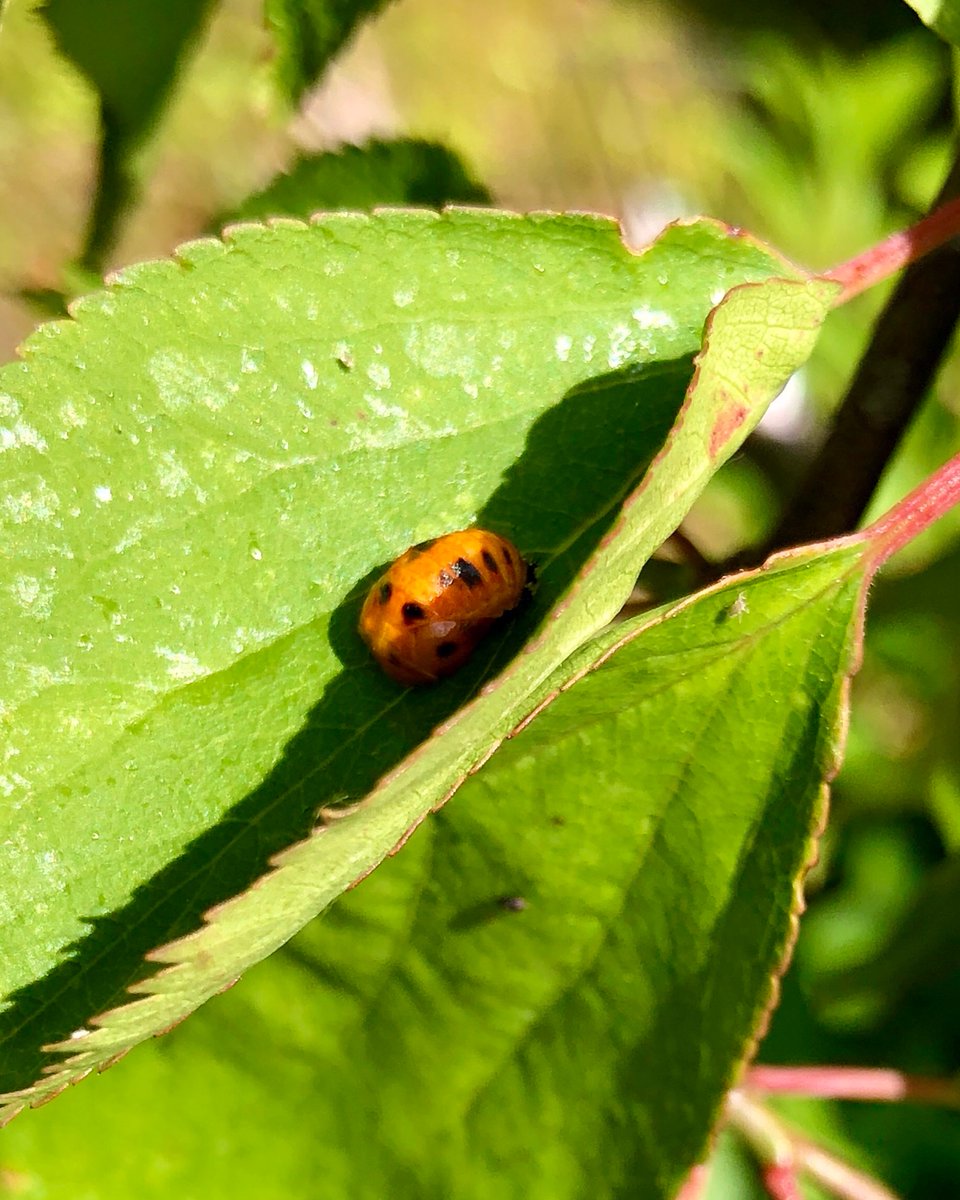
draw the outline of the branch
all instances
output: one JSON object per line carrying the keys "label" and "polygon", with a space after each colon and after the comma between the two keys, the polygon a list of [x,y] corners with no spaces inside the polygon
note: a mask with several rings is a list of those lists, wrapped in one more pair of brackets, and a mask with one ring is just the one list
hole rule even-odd
{"label": "branch", "polygon": [[804,1172],[834,1194],[840,1200],[900,1200],[895,1194],[874,1178],[852,1167],[821,1147],[798,1135],[794,1135],[794,1145],[798,1160]]}
{"label": "branch", "polygon": [[769,1092],[792,1093],[825,1098],[889,1102],[905,1101],[960,1108],[960,1085],[952,1078],[913,1076],[891,1069],[857,1068],[833,1066],[787,1067],[759,1065],[748,1070],[744,1079],[744,1086]]}
{"label": "branch", "polygon": [[763,1185],[771,1200],[803,1200],[800,1185],[795,1166],[791,1163],[771,1164],[764,1167],[761,1172]]}
{"label": "branch", "polygon": [[826,1150],[788,1128],[775,1114],[737,1088],[728,1093],[725,1110],[726,1120],[749,1145],[762,1166],[764,1183],[774,1200],[787,1200],[799,1170],[827,1188],[839,1200],[898,1200],[895,1194],[874,1178],[853,1168]]}
{"label": "branch", "polygon": [[[934,213],[913,230],[898,236],[902,260],[930,251],[921,260],[910,262],[876,323],[871,341],[850,385],[825,442],[772,537],[763,557],[775,549],[841,534],[855,529],[899,440],[930,387],[960,316],[960,248],[956,240],[936,245],[933,237],[956,233],[960,191],[960,157],[954,163],[937,200]],[[828,275],[846,284],[846,295],[875,280],[876,257],[885,258],[887,274],[898,250],[890,240],[856,262],[865,264],[861,272],[848,263]]]}

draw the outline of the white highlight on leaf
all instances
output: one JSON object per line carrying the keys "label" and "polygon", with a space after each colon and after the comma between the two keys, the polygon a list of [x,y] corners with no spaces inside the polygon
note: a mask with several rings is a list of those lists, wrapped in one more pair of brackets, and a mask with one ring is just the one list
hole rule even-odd
{"label": "white highlight on leaf", "polygon": [[668,313],[660,310],[652,309],[648,306],[641,306],[633,310],[632,316],[642,330],[675,328],[674,318]]}
{"label": "white highlight on leaf", "polygon": [[14,772],[10,774],[0,774],[0,792],[4,797],[8,797],[14,794],[17,790],[30,791],[30,786],[29,781],[18,773]]}
{"label": "white highlight on leaf", "polygon": [[111,502],[113,498],[111,487],[105,484],[94,487],[94,495],[98,503],[105,504]]}
{"label": "white highlight on leaf", "polygon": [[311,390],[316,389],[319,379],[318,372],[315,365],[308,359],[304,359],[301,363],[301,370],[307,385]]}
{"label": "white highlight on leaf", "polygon": [[402,308],[411,304],[416,299],[417,289],[413,286],[405,288],[399,288],[394,291],[393,296],[394,303],[397,307]]}
{"label": "white highlight on leaf", "polygon": [[155,654],[169,662],[167,673],[171,679],[182,681],[194,679],[206,673],[206,669],[196,656],[183,651],[176,651],[169,647],[156,645],[154,649]]}
{"label": "white highlight on leaf", "polygon": [[141,541],[143,537],[143,529],[138,523],[130,526],[127,532],[113,547],[113,552],[119,554]]}
{"label": "white highlight on leaf", "polygon": [[37,429],[23,421],[18,421],[11,427],[0,426],[0,453],[9,450],[25,447],[31,447],[41,452],[46,451],[48,447],[46,441]]}
{"label": "white highlight on leaf", "polygon": [[632,358],[636,351],[636,340],[627,326],[619,323],[610,330],[610,344],[607,356],[607,363],[611,369],[616,369],[622,366]]}
{"label": "white highlight on leaf", "polygon": [[182,495],[192,485],[198,500],[205,501],[206,495],[202,489],[193,484],[189,472],[185,466],[178,458],[173,448],[159,452],[156,456],[156,473],[159,486],[161,490],[166,496],[173,498]]}
{"label": "white highlight on leaf", "polygon": [[568,335],[562,334],[556,336],[555,343],[555,353],[559,361],[564,362],[569,361],[570,353],[572,346],[572,338]]}
{"label": "white highlight on leaf", "polygon": [[87,418],[85,414],[78,409],[72,400],[67,400],[61,406],[59,412],[59,416],[65,431],[62,436],[66,436],[70,430],[84,427],[87,423]]}
{"label": "white highlight on leaf", "polygon": [[[2,510],[14,524],[25,524],[32,521],[45,522],[53,522],[60,507],[60,498],[43,479],[39,479],[33,490],[25,490],[18,494],[10,493],[2,499]],[[61,522],[54,522],[59,526]]]}
{"label": "white highlight on leaf", "polygon": [[190,397],[197,394],[201,376],[194,361],[179,351],[157,351],[148,360],[147,369],[156,386],[161,399],[169,410],[180,410],[188,404]]}
{"label": "white highlight on leaf", "polygon": [[379,390],[390,388],[392,382],[390,369],[385,363],[372,363],[367,371],[368,377]]}
{"label": "white highlight on leaf", "polygon": [[53,605],[54,589],[37,577],[24,574],[18,574],[8,588],[17,603],[26,614],[35,619],[44,620],[51,615]]}
{"label": "white highlight on leaf", "polygon": [[435,378],[458,376],[464,379],[478,374],[474,350],[462,326],[450,323],[434,322],[427,325],[415,325],[409,330],[405,342],[406,353],[414,364]]}
{"label": "white highlight on leaf", "polygon": [[402,422],[409,422],[410,416],[408,410],[399,405],[388,404],[377,396],[365,393],[364,398],[372,412],[378,416],[386,418],[395,418]]}

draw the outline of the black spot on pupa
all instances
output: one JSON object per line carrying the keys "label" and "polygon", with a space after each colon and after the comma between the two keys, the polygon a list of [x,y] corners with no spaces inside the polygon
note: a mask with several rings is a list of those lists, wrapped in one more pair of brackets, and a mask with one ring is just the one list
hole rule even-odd
{"label": "black spot on pupa", "polygon": [[423,619],[426,614],[424,608],[419,604],[415,602],[407,602],[402,605],[401,612],[405,622],[409,623]]}
{"label": "black spot on pupa", "polygon": [[415,558],[431,548],[435,543],[436,539],[429,539],[413,545],[408,553],[411,558]]}
{"label": "black spot on pupa", "polygon": [[495,574],[499,574],[500,569],[493,555],[488,550],[484,549],[482,552],[482,558],[484,563],[488,570]]}
{"label": "black spot on pupa", "polygon": [[463,580],[467,587],[471,589],[483,583],[483,578],[481,574],[474,564],[460,556],[452,565],[453,570],[458,577]]}
{"label": "black spot on pupa", "polygon": [[392,585],[389,581],[385,581],[380,584],[379,591],[379,602],[383,605],[387,604],[392,594],[393,589]]}
{"label": "black spot on pupa", "polygon": [[390,653],[388,656],[388,660],[392,665],[399,666],[401,661],[395,653]]}
{"label": "black spot on pupa", "polygon": [[503,547],[503,556],[505,564],[509,570],[513,568],[513,559],[510,551],[507,547]]}
{"label": "black spot on pupa", "polygon": [[446,658],[451,656],[457,651],[458,647],[457,642],[446,641],[438,644],[436,648],[436,656],[439,658]]}

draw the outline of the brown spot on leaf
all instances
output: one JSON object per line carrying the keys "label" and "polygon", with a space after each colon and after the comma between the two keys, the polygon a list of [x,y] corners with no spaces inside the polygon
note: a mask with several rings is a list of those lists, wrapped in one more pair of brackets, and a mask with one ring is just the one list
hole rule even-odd
{"label": "brown spot on leaf", "polygon": [[735,433],[747,417],[749,411],[746,405],[741,401],[728,401],[721,410],[715,421],[710,437],[709,450],[711,458],[716,458],[722,451]]}

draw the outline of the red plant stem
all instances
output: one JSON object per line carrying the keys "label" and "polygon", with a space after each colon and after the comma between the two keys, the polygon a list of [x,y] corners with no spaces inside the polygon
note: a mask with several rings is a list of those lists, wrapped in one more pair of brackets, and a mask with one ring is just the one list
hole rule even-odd
{"label": "red plant stem", "polygon": [[776,1163],[765,1166],[761,1172],[762,1181],[765,1189],[772,1200],[803,1200],[798,1177],[793,1163]]}
{"label": "red plant stem", "polygon": [[876,1179],[854,1168],[805,1138],[795,1135],[794,1142],[798,1162],[804,1172],[841,1200],[898,1200],[897,1196]]}
{"label": "red plant stem", "polygon": [[858,535],[873,544],[873,565],[875,569],[960,502],[960,453],[935,472],[884,515]]}
{"label": "red plant stem", "polygon": [[854,1068],[837,1066],[785,1067],[760,1065],[752,1068],[745,1074],[744,1085],[769,1092],[786,1092],[827,1098],[893,1102],[908,1101],[960,1108],[960,1088],[954,1080],[909,1075],[890,1069]]}
{"label": "red plant stem", "polygon": [[674,1200],[700,1200],[705,1194],[709,1179],[709,1167],[705,1162],[693,1167],[688,1174]]}
{"label": "red plant stem", "polygon": [[843,289],[835,303],[839,305],[887,278],[903,267],[921,258],[932,250],[960,234],[960,197],[947,202],[907,230],[898,232],[851,259],[823,273],[822,278],[840,283]]}
{"label": "red plant stem", "polygon": [[867,265],[885,262],[884,271],[896,266],[904,256],[896,248],[912,247],[908,254],[930,251],[921,259],[910,262],[895,285],[874,326],[868,347],[855,371],[825,439],[785,509],[760,558],[777,549],[842,535],[855,529],[905,431],[931,387],[960,321],[960,238],[952,238],[930,250],[934,237],[956,232],[956,214],[960,199],[960,159],[957,155],[944,181],[933,212],[920,225],[828,274],[836,280],[855,277],[865,286]]}
{"label": "red plant stem", "polygon": [[[736,1087],[728,1093],[725,1110],[727,1124],[739,1133],[761,1163],[765,1163],[764,1182],[783,1186],[789,1175],[787,1168],[795,1175],[797,1170],[815,1179],[841,1200],[897,1200],[896,1196],[877,1180],[851,1167],[824,1149],[788,1128],[779,1117]],[[791,1193],[769,1191],[771,1196],[787,1198]]]}

